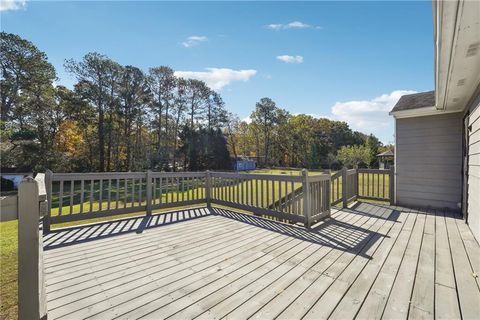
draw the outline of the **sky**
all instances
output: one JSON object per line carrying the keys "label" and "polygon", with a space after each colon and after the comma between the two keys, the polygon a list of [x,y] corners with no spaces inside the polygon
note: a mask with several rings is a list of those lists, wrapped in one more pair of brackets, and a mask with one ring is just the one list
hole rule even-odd
{"label": "sky", "polygon": [[345,121],[354,129],[368,134],[373,133],[385,143],[394,143],[393,118],[387,114],[402,94],[433,90],[434,86],[434,54],[432,9],[430,1],[412,2],[375,1],[333,2],[233,2],[85,1],[28,1],[0,0],[1,31],[17,34],[30,41],[47,54],[49,60],[56,68],[59,84],[72,88],[75,80],[63,67],[65,59],[79,60],[88,52],[99,52],[124,65],[134,65],[146,71],[151,67],[166,65],[172,67],[179,76],[202,79],[214,89],[220,92],[226,103],[226,108],[246,120],[262,97],[270,97],[281,107],[293,114],[305,113],[313,116]]}

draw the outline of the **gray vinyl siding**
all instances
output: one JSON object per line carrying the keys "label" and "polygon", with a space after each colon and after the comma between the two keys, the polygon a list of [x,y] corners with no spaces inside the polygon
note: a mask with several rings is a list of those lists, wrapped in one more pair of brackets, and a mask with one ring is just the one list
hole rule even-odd
{"label": "gray vinyl siding", "polygon": [[458,211],[458,205],[461,201],[462,185],[462,113],[457,113],[401,119],[396,119],[396,199],[398,205],[440,208],[448,208]]}
{"label": "gray vinyl siding", "polygon": [[471,230],[479,243],[480,241],[480,94],[470,107],[469,126],[468,173],[467,205],[468,215],[467,221]]}

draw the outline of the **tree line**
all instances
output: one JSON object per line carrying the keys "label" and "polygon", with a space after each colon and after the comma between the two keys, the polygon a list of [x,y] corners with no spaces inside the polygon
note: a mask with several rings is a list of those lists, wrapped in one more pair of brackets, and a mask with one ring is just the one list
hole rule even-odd
{"label": "tree line", "polygon": [[77,79],[73,91],[63,86],[55,86],[56,72],[43,53],[30,42],[12,34],[1,33],[2,95],[1,112],[3,165],[45,168],[70,171],[74,170],[81,171],[95,170],[102,171],[131,171],[149,168],[165,170],[181,167],[192,170],[210,169],[225,169],[230,167],[230,159],[224,134],[229,115],[221,96],[202,81],[175,77],[173,70],[166,66],[154,67],[145,72],[134,66],[123,66],[104,55],[88,52],[81,61],[65,60],[64,68]]}
{"label": "tree line", "polygon": [[260,163],[267,166],[292,167],[298,167],[316,169],[324,168],[337,169],[345,165],[350,167],[365,166],[374,167],[378,165],[376,155],[392,146],[385,146],[373,135],[367,135],[357,131],[353,131],[345,122],[331,120],[324,118],[316,118],[306,114],[293,115],[278,107],[274,101],[269,98],[262,98],[256,105],[255,109],[250,116],[250,122],[234,121],[228,125],[233,127],[229,136],[231,148],[235,156],[252,156]]}
{"label": "tree line", "polygon": [[[230,170],[233,158],[252,157],[262,166],[282,166],[315,168],[340,166],[346,160],[340,161],[339,150],[348,146],[367,148],[370,155],[382,147],[377,138],[354,131],[344,122],[319,119],[306,115],[291,115],[269,98],[260,99],[250,117],[251,121],[240,121],[238,117],[227,110],[221,95],[213,90],[203,81],[176,77],[173,69],[167,66],[152,67],[146,71],[130,65],[124,66],[104,55],[94,52],[88,53],[79,61],[71,59],[65,61],[63,68],[77,80],[72,89],[55,84],[57,77],[55,68],[48,62],[47,55],[30,42],[16,35],[2,32],[0,36],[1,92],[1,141],[2,167],[26,168],[40,171],[49,168],[56,171],[132,171],[149,169],[170,171],[181,170]],[[374,157],[361,160],[368,165],[374,165]]]}

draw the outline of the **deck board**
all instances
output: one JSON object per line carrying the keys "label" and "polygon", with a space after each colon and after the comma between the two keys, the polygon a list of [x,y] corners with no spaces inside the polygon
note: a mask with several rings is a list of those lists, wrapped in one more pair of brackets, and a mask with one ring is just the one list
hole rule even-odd
{"label": "deck board", "polygon": [[455,272],[455,280],[457,285],[458,297],[460,304],[461,315],[465,319],[478,319],[480,312],[480,292],[474,277],[469,259],[456,225],[455,219],[455,215],[450,212],[446,212],[445,217],[447,228],[448,237],[450,242],[452,259]]}
{"label": "deck board", "polygon": [[464,221],[457,214],[436,210],[416,210],[379,204],[359,203],[353,207],[337,211],[309,231],[295,225],[288,225],[223,209],[196,209],[138,218],[133,218],[55,231],[44,238],[48,319],[218,319],[354,319],[392,318],[430,319],[434,318],[473,319],[479,315],[480,287],[476,276],[480,267],[480,248]]}

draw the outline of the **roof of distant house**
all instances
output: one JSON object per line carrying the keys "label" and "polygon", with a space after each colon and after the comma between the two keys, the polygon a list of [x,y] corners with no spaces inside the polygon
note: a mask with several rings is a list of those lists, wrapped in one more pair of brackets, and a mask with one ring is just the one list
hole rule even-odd
{"label": "roof of distant house", "polygon": [[398,101],[392,110],[392,112],[406,110],[416,109],[435,106],[435,91],[429,91],[427,92],[417,93],[415,94],[403,95]]}
{"label": "roof of distant house", "polygon": [[394,154],[391,150],[387,150],[387,151],[381,153],[376,156],[378,157],[393,157],[394,155]]}

